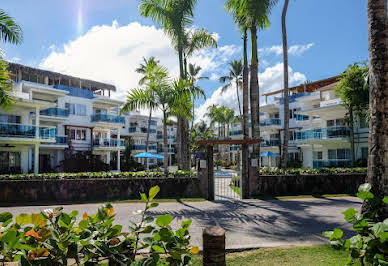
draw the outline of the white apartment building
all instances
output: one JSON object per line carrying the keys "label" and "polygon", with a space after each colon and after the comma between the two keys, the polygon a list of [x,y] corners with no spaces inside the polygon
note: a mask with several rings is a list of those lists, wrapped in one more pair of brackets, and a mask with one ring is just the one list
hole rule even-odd
{"label": "white apartment building", "polygon": [[[290,121],[289,158],[303,162],[301,167],[308,168],[337,167],[346,167],[351,166],[349,134],[349,130],[345,122],[345,117],[346,111],[340,99],[334,92],[334,87],[338,83],[339,77],[334,77],[305,84],[290,88],[291,94],[289,98],[290,102]],[[283,127],[284,115],[282,90],[262,95],[266,98],[265,104],[260,106],[260,130],[261,136],[264,140],[261,144],[261,153],[268,151],[278,154],[281,154],[281,144],[283,140]],[[354,125],[355,137],[355,150],[356,160],[366,160],[368,152],[368,126],[366,122],[358,119]],[[263,166],[277,166],[279,163],[279,158],[275,157],[262,157],[261,162]],[[242,138],[241,124],[233,124],[230,133],[232,138]],[[235,159],[240,149],[238,145],[230,147],[231,159]]]}
{"label": "white apartment building", "polygon": [[[168,122],[170,122],[167,126],[167,132],[168,152],[168,165],[171,166],[175,164],[176,162],[176,155],[175,157],[176,151],[176,139],[177,129],[176,122],[170,121]],[[164,155],[163,134],[163,125],[164,124],[160,123],[157,129],[157,146],[158,152],[159,154]]]}
{"label": "white apartment building", "polygon": [[31,172],[36,173],[48,171],[62,171],[61,164],[65,157],[65,152],[75,153],[81,151],[90,151],[107,164],[111,164],[111,169],[120,170],[120,152],[125,148],[124,141],[121,137],[129,135],[129,130],[124,130],[126,121],[123,116],[119,116],[119,109],[123,102],[110,98],[111,93],[117,89],[112,85],[74,77],[53,72],[41,70],[17,64],[9,63],[9,70],[14,86],[13,95],[16,102],[8,109],[0,109],[0,173],[26,173]]}

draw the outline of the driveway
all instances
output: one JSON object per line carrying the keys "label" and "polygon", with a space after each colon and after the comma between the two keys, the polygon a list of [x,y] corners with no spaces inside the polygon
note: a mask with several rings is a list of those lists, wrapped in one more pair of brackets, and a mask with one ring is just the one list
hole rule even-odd
{"label": "driveway", "polygon": [[[323,243],[327,241],[321,235],[322,231],[332,230],[335,226],[342,228],[347,236],[352,234],[351,227],[347,225],[341,213],[349,207],[360,209],[361,201],[353,197],[344,197],[342,198],[291,200],[284,201],[278,200],[263,201],[259,200],[199,202],[169,203],[162,203],[156,208],[149,212],[153,215],[161,215],[169,212],[174,218],[173,227],[183,220],[190,219],[194,220],[190,229],[193,245],[202,246],[202,229],[208,226],[220,226],[226,230],[226,247],[229,249],[278,246],[283,245],[299,245]],[[116,222],[126,227],[129,219],[137,221],[138,217],[132,213],[144,206],[140,203],[120,203],[113,204],[116,214]],[[57,206],[28,206],[24,207],[1,207],[0,212],[9,211],[16,215],[22,213],[35,213],[48,208],[53,208]],[[63,209],[67,212],[78,210],[80,219],[85,211],[89,214],[95,214],[100,204],[85,204],[81,205],[65,205]]]}

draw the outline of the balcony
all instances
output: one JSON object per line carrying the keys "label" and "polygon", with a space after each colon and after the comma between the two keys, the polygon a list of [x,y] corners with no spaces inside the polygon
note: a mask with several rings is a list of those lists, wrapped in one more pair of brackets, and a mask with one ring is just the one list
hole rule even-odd
{"label": "balcony", "polygon": [[271,119],[260,120],[260,126],[274,126],[272,125],[280,126],[281,124],[281,120],[277,118],[269,118]]}
{"label": "balcony", "polygon": [[68,143],[68,137],[66,136],[56,136],[56,144],[62,145],[60,144],[64,145]]}
{"label": "balcony", "polygon": [[92,123],[93,122],[98,122],[115,123],[119,123],[124,124],[125,122],[125,121],[124,117],[120,116],[111,115],[103,114],[95,114],[91,116]]}
{"label": "balcony", "polygon": [[[146,148],[146,145],[142,144],[138,145],[132,145],[132,150],[138,151],[142,151],[144,150],[145,152]],[[157,146],[155,145],[149,145],[148,147],[148,151],[157,151]]]}
{"label": "balcony", "polygon": [[[0,123],[0,137],[24,138],[35,138],[36,136],[36,126],[32,125],[17,124],[7,123]],[[54,127],[39,127],[39,138],[42,139],[54,140],[56,137],[56,128]]]}
{"label": "balcony", "polygon": [[297,122],[298,121],[307,121],[309,120],[309,116],[307,115],[305,115],[297,114],[295,118]]}
{"label": "balcony", "polygon": [[[106,138],[102,139],[100,138],[96,138],[94,139],[93,140],[93,146],[100,147],[111,147],[113,148],[118,146],[118,144],[117,139],[110,139]],[[120,140],[119,147],[125,147],[125,143],[124,140]]]}
{"label": "balcony", "polygon": [[[129,133],[141,133],[146,134],[148,130],[146,129],[148,128],[142,127],[130,127],[129,129]],[[150,134],[155,134],[156,132],[156,130],[151,128],[150,129]]]}
{"label": "balcony", "polygon": [[342,160],[313,160],[313,168],[317,169],[321,168],[346,167],[351,167],[351,161],[346,159]]}
{"label": "balcony", "polygon": [[347,138],[349,135],[349,129],[346,127],[341,126],[339,127],[319,128],[311,130],[296,132],[295,133],[294,139],[297,141],[310,140],[322,140],[326,139],[343,138]]}
{"label": "balcony", "polygon": [[48,116],[57,117],[65,118],[69,117],[69,111],[67,109],[59,108],[49,108],[40,111],[40,115],[44,116]]}
{"label": "balcony", "polygon": [[230,131],[230,136],[242,135],[243,134],[242,130],[233,130],[235,131]]}
{"label": "balcony", "polygon": [[279,146],[280,144],[280,140],[276,140],[272,139],[273,140],[265,140],[262,142],[260,144],[261,147],[270,147]]}

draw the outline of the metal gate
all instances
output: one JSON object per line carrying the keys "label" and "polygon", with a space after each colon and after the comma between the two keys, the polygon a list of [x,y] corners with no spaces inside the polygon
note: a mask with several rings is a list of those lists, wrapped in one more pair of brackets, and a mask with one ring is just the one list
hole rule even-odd
{"label": "metal gate", "polygon": [[238,172],[230,170],[214,170],[214,200],[241,200],[241,174]]}

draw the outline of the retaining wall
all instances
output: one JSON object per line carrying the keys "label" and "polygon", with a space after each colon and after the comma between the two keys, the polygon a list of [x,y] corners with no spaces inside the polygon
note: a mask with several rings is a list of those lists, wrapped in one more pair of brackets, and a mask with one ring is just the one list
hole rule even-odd
{"label": "retaining wall", "polygon": [[160,188],[157,198],[179,198],[198,197],[202,196],[198,178],[168,178],[126,179],[117,178],[113,179],[73,179],[51,180],[8,180],[0,181],[0,205],[4,206],[12,204],[57,203],[63,203],[93,201],[105,201],[119,199],[140,199],[140,193],[148,192],[151,187],[158,185]]}
{"label": "retaining wall", "polygon": [[359,185],[365,183],[366,174],[356,174],[326,174],[304,175],[262,175],[254,180],[250,180],[250,196],[263,195],[289,195],[312,194],[352,194],[357,192]]}

